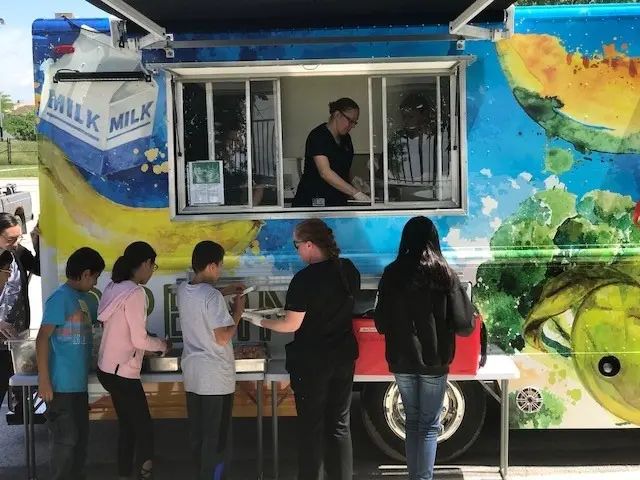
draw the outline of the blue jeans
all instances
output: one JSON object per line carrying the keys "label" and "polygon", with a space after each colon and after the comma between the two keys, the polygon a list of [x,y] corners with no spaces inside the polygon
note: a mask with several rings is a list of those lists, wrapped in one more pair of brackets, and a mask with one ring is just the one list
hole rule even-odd
{"label": "blue jeans", "polygon": [[440,424],[440,418],[447,381],[447,376],[434,376],[411,374],[394,374],[402,398],[406,419],[406,437],[405,446],[409,476],[409,480],[432,480],[436,454],[438,436]]}

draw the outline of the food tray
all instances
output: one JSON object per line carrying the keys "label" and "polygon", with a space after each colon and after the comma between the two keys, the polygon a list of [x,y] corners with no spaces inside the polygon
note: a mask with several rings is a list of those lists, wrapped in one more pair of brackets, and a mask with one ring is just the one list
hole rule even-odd
{"label": "food tray", "polygon": [[237,373],[254,373],[265,372],[266,370],[268,358],[268,352],[266,342],[246,342],[242,343],[234,344],[234,351],[236,370]]}
{"label": "food tray", "polygon": [[11,352],[12,361],[15,374],[26,375],[38,375],[36,351],[36,344],[37,330],[31,329],[20,333],[17,338],[5,340],[8,345]]}
{"label": "food tray", "polygon": [[145,356],[143,363],[143,371],[151,373],[164,373],[179,372],[181,365],[181,356]]}

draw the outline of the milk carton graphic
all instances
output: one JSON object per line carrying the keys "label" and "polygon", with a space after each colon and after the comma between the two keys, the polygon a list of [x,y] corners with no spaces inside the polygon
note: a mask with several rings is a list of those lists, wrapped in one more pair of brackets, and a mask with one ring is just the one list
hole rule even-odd
{"label": "milk carton graphic", "polygon": [[155,80],[149,82],[143,81],[73,82],[53,83],[53,77],[58,70],[72,70],[82,72],[127,72],[143,70],[140,53],[126,48],[114,48],[109,36],[83,28],[73,45],[74,53],[66,55],[55,61],[49,60],[42,65],[45,75],[39,114],[42,121],[49,122],[95,149],[88,149],[87,155],[75,155],[72,161],[93,174],[104,175],[136,166],[144,162],[144,156],[127,155],[123,163],[122,146],[136,141],[135,147],[142,151],[145,147],[144,143],[152,134],[157,104],[158,90]]}

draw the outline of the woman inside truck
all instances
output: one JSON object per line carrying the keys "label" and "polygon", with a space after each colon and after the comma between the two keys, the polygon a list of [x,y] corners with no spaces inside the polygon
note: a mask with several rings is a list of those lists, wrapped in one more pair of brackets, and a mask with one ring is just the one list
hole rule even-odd
{"label": "woman inside truck", "polygon": [[[30,325],[30,306],[28,294],[29,279],[31,274],[40,275],[39,248],[39,231],[36,225],[31,234],[35,256],[26,248],[19,243],[23,239],[21,222],[13,215],[6,213],[0,213],[0,251],[10,252],[12,260],[9,266],[9,274],[5,284],[0,293],[0,405],[9,388],[9,380],[13,374],[13,367],[10,352],[1,340],[16,337],[18,333],[28,329]],[[15,412],[19,417],[22,407],[21,402],[17,402]]]}
{"label": "woman inside truck", "polygon": [[330,228],[319,219],[309,219],[297,225],[294,234],[293,244],[303,262],[309,265],[294,276],[287,291],[284,320],[249,320],[255,325],[285,333],[295,332],[293,341],[286,346],[286,367],[290,375],[297,411],[299,433],[298,480],[322,478],[323,463],[328,480],[351,480],[353,476],[353,463],[350,427],[350,409],[355,362],[359,353],[352,325],[354,298],[360,290],[360,274],[352,262],[339,257],[340,252]]}
{"label": "woman inside truck", "polygon": [[432,480],[440,421],[449,368],[454,356],[455,334],[469,336],[475,328],[474,309],[456,274],[452,270],[441,252],[437,229],[430,219],[420,216],[411,219],[404,227],[396,260],[386,267],[379,283],[374,319],[378,333],[385,335],[386,357],[390,371],[394,374],[401,396],[406,416],[406,433],[405,448],[410,480]]}
{"label": "woman inside truck", "polygon": [[342,98],[329,104],[329,120],[313,129],[309,134],[306,141],[304,170],[296,191],[292,204],[293,207],[325,207],[346,206],[350,198],[357,202],[365,203],[370,202],[370,198],[350,183],[350,172],[354,155],[354,150],[351,138],[349,134],[350,130],[357,125],[360,113],[358,104],[350,98]]}

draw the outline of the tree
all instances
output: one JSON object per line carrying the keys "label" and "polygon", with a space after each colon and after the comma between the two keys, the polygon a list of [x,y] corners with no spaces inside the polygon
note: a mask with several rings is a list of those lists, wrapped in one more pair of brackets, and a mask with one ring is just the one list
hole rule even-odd
{"label": "tree", "polygon": [[14,103],[9,95],[0,91],[0,113],[5,114],[9,114],[13,111]]}
{"label": "tree", "polygon": [[4,127],[7,132],[14,136],[17,140],[34,141],[36,140],[36,115],[35,110],[32,110],[27,113],[22,115],[9,114],[4,116]]}

